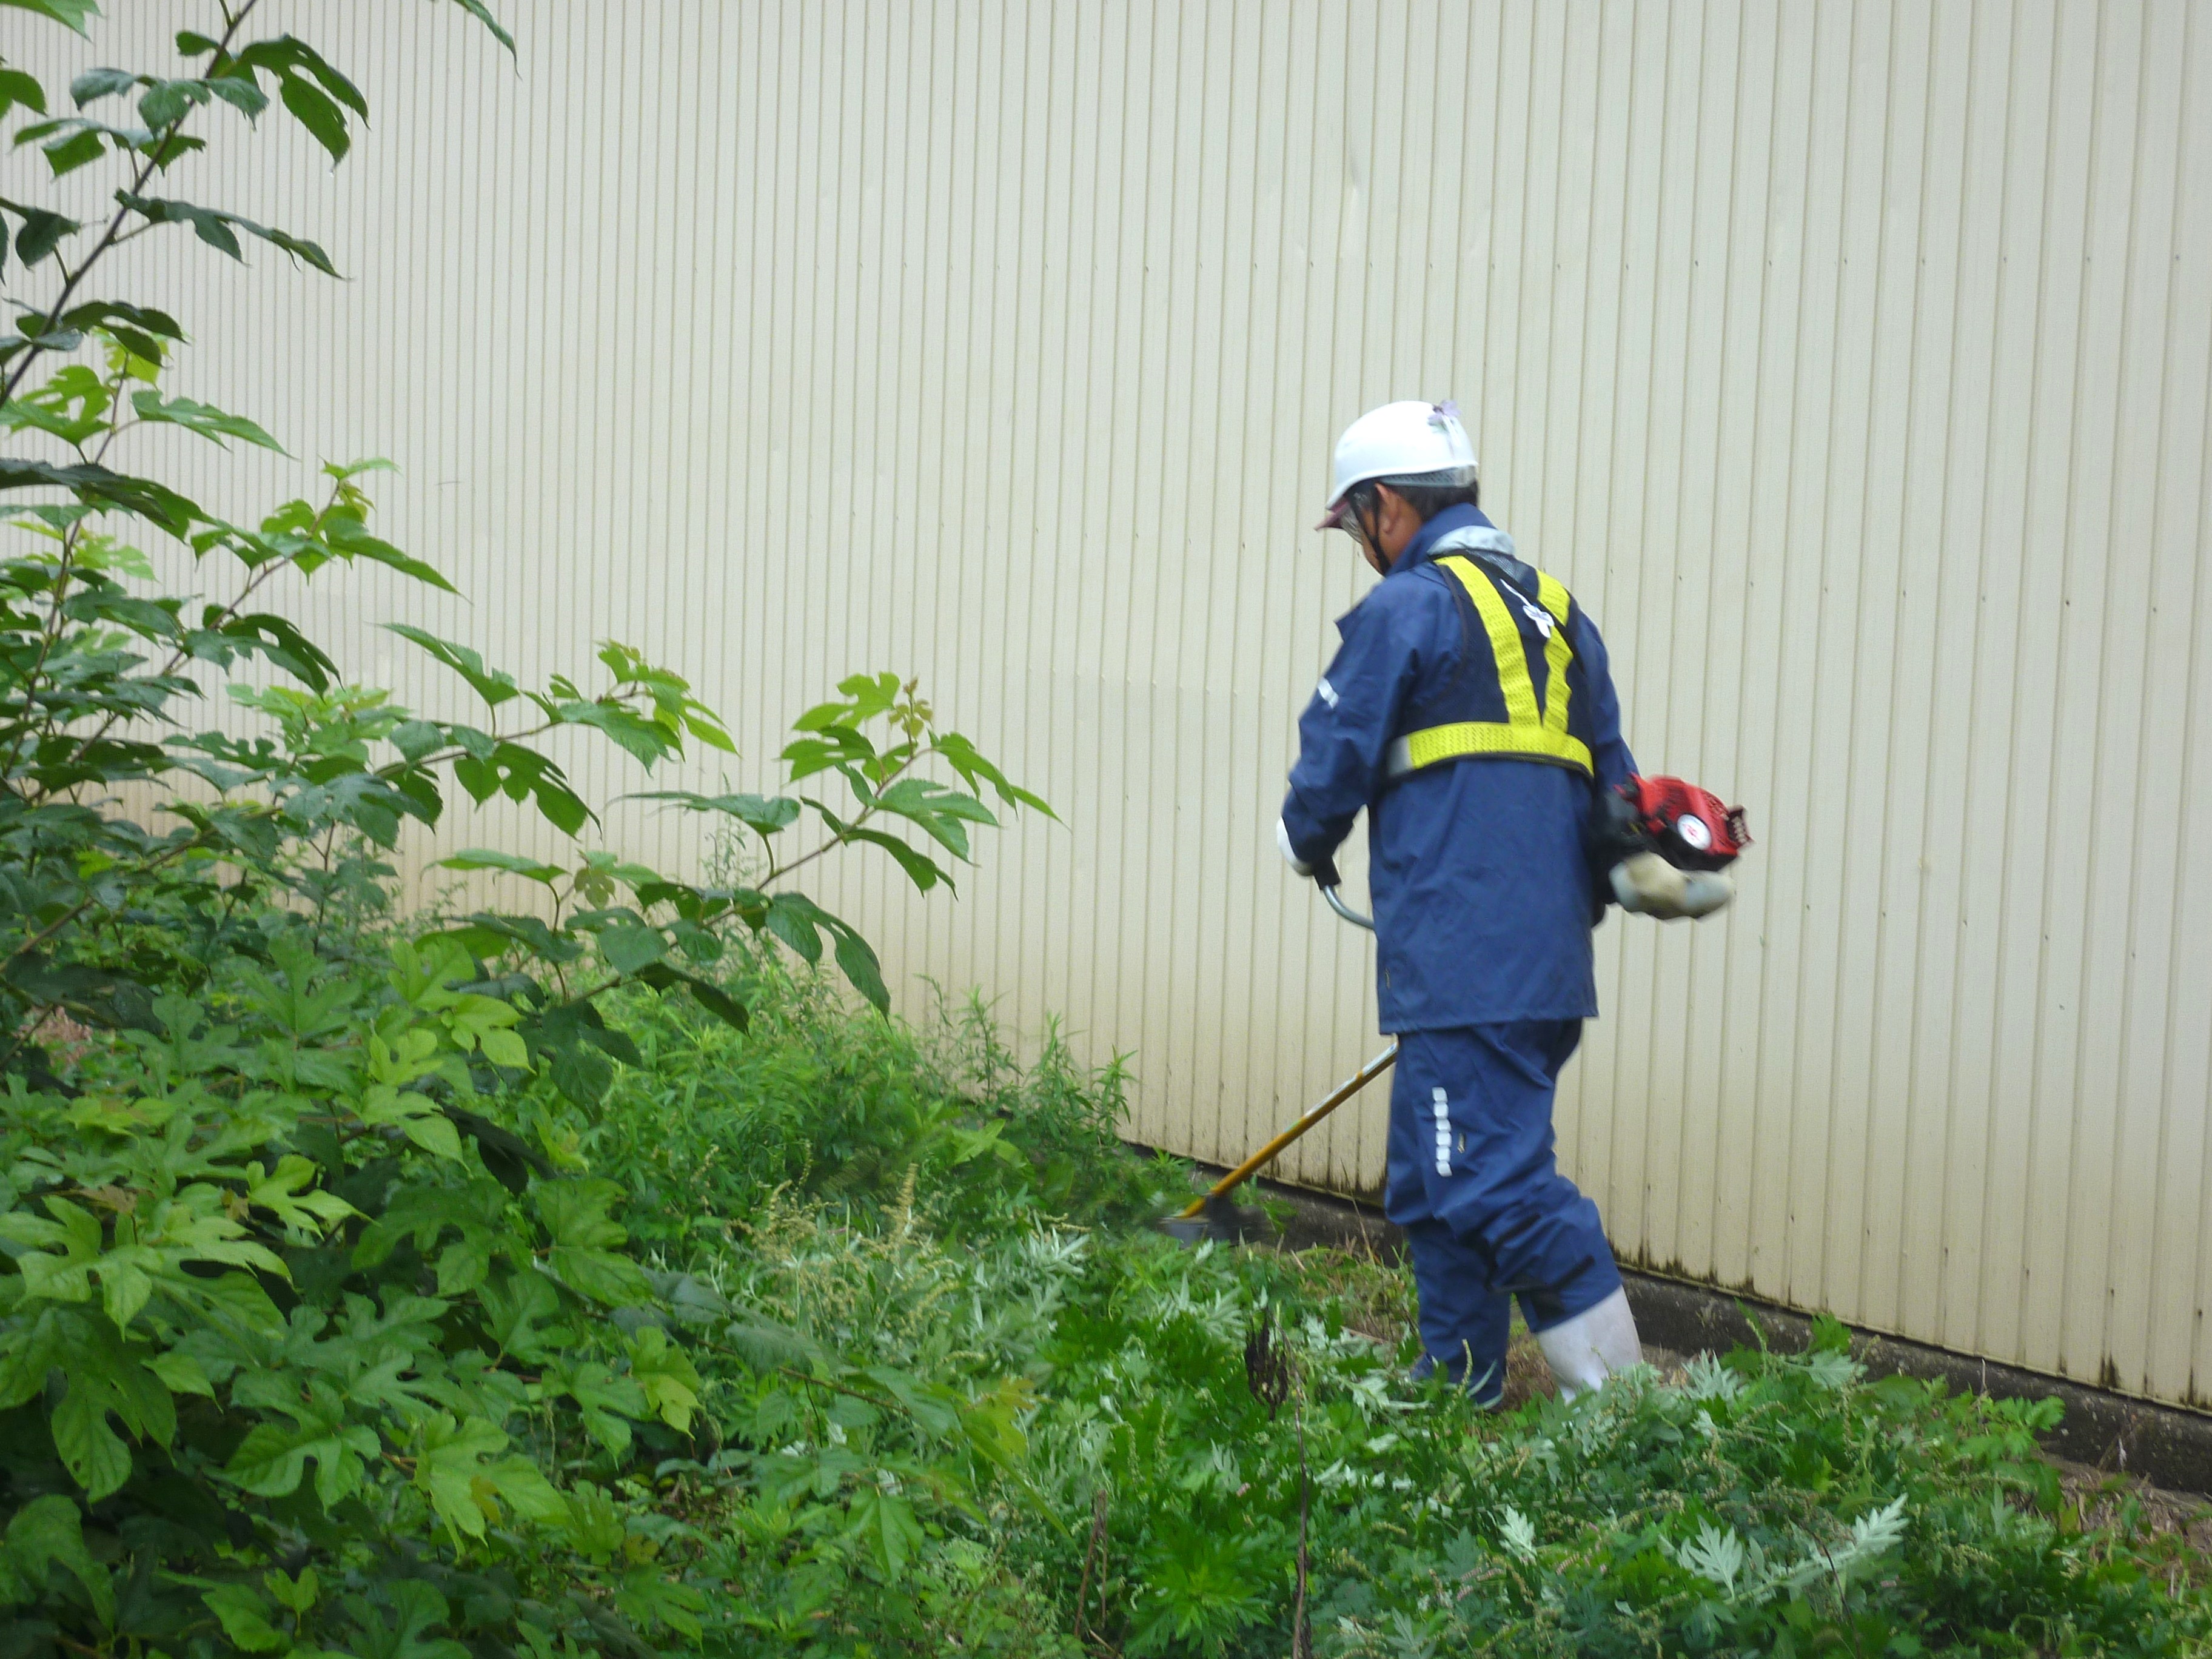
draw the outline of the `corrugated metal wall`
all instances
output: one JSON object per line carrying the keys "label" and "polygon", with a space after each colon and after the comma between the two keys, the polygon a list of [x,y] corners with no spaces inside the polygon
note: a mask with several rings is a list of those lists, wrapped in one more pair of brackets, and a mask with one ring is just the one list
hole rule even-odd
{"label": "corrugated metal wall", "polygon": [[[1224,1159],[1258,1139],[1375,1047],[1366,949],[1278,866],[1269,836],[1297,714],[1364,577],[1344,544],[1310,533],[1335,429],[1386,397],[1455,395],[1478,442],[1488,505],[1606,627],[1638,755],[1748,803],[1759,838],[1732,914],[1696,930],[1612,920],[1600,939],[1603,1005],[1562,1098],[1561,1146],[1629,1258],[1940,1344],[2176,1400],[2203,1393],[2212,997],[2212,584],[2202,580],[2212,320],[2212,15],[2184,1],[1718,3],[500,3],[521,42],[518,73],[446,7],[271,6],[361,76],[377,125],[335,179],[289,135],[172,182],[330,244],[349,283],[235,268],[182,240],[143,253],[199,336],[179,385],[257,413],[305,456],[390,453],[392,533],[455,575],[473,604],[430,604],[374,580],[322,583],[307,601],[349,667],[446,712],[461,698],[369,623],[404,613],[530,677],[580,664],[611,634],[687,666],[744,734],[743,779],[767,780],[781,722],[848,668],[900,667],[1064,814],[993,840],[957,903],[903,902],[883,878],[838,874],[823,896],[865,916],[903,981],[982,986],[1024,1030],[1062,1012],[1092,1054],[1134,1053],[1138,1138]],[[1380,1176],[1379,1097],[1300,1149],[1298,1179],[1361,1188]],[[244,514],[298,476],[247,460],[206,475],[210,496]],[[671,823],[611,815],[622,846],[668,861],[696,854]],[[175,20],[125,0],[101,58]],[[599,798],[637,785],[623,766],[579,759]]]}

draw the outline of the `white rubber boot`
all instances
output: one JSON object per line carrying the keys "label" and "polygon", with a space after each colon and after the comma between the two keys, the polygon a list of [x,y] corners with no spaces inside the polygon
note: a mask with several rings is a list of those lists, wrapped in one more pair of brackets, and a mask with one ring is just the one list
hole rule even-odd
{"label": "white rubber boot", "polygon": [[1643,1355],[1635,1322],[1624,1291],[1617,1289],[1611,1296],[1589,1309],[1536,1334],[1535,1339],[1559,1384],[1562,1398],[1571,1400],[1577,1394],[1600,1386],[1608,1376],[1643,1363]]}

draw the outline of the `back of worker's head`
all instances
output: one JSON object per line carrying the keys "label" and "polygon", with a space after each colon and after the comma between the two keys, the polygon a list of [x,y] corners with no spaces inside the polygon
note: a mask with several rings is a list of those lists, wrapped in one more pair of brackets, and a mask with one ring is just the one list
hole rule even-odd
{"label": "back of worker's head", "polygon": [[1472,445],[1454,404],[1407,400],[1382,405],[1364,414],[1345,429],[1333,452],[1331,504],[1317,528],[1333,528],[1366,518],[1373,511],[1376,486],[1386,485],[1425,520],[1450,505],[1479,506],[1478,468]]}

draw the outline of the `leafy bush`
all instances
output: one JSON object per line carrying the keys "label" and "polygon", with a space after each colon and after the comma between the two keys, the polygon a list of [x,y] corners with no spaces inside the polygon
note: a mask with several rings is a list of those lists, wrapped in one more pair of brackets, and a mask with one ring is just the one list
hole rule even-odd
{"label": "leafy bush", "polygon": [[[112,159],[125,175],[104,227],[13,201],[9,292],[46,280],[0,345],[0,489],[30,491],[0,571],[0,1652],[434,1659],[553,1654],[1274,1656],[1312,1636],[1323,1653],[2203,1651],[2212,1629],[2191,1562],[2120,1526],[2084,1529],[2054,1498],[2032,1437],[2048,1412],[1861,1378],[1832,1331],[1802,1358],[1749,1352],[1488,1419],[1440,1383],[1407,1382],[1408,1343],[1375,1328],[1406,1297],[1395,1269],[1175,1246],[1115,1224],[1152,1208],[1172,1168],[1136,1163],[1115,1142],[1122,1071],[1085,1072],[1054,1038],[1024,1066],[974,1002],[919,1030],[849,1006],[818,968],[829,958],[878,1011],[888,998],[866,940],[790,884],[830,851],[872,846],[930,890],[1003,806],[1039,806],[893,675],[857,676],[800,719],[782,757],[792,780],[840,778],[853,799],[656,791],[736,838],[718,875],[678,882],[588,847],[559,865],[477,849],[445,862],[528,884],[533,907],[398,921],[387,854],[404,822],[435,824],[451,792],[527,801],[572,836],[594,821],[541,742],[589,727],[650,767],[728,738],[681,677],[611,642],[596,694],[561,678],[529,692],[463,645],[402,629],[483,704],[483,724],[421,717],[360,686],[261,598],[272,577],[369,560],[434,585],[443,579],[369,530],[371,463],[328,466],[318,491],[243,527],[109,461],[138,423],[274,447],[260,427],[165,389],[179,325],[148,304],[88,298],[87,281],[118,237],[183,225],[227,254],[252,235],[323,271],[333,262],[304,239],[147,191],[214,114],[283,105],[337,160],[365,105],[343,73],[293,37],[248,38],[256,0],[232,0],[173,78],[94,69],[71,88],[79,110],[134,97],[139,126],[52,115],[35,80],[0,65],[0,114],[18,105],[55,175]],[[198,674],[252,659],[282,678],[234,694],[258,734],[180,730]],[[225,603],[167,592],[127,536],[136,520],[236,576]],[[11,0],[76,25],[88,0]]]}
{"label": "leafy bush", "polygon": [[[118,242],[179,225],[235,258],[244,233],[334,275],[319,246],[230,212],[145,193],[225,111],[255,119],[277,101],[337,161],[367,104],[343,73],[295,36],[253,38],[258,0],[234,0],[177,38],[182,75],[87,70],[59,115],[35,77],[0,64],[0,106],[58,178],[108,161],[123,174],[104,224],[4,199],[0,269],[16,319],[0,343],[0,490],[28,492],[0,563],[0,1588],[11,1650],[461,1653],[452,1631],[497,1651],[585,1643],[640,1652],[655,1633],[697,1633],[702,1594],[659,1564],[658,1522],[624,1483],[696,1443],[701,1374],[616,1211],[623,1188],[587,1171],[576,1145],[637,1048],[599,1003],[647,1029],[659,994],[683,992],[702,1021],[743,1031],[751,980],[787,981],[774,952],[836,964],[878,1011],[889,996],[866,939],[791,883],[829,852],[872,846],[927,891],[1001,805],[1042,808],[892,674],[856,676],[800,719],[781,760],[807,796],[656,791],[649,798],[711,817],[743,844],[732,880],[679,882],[593,848],[560,866],[479,849],[443,861],[536,884],[533,908],[465,915],[411,938],[392,924],[390,852],[404,823],[436,824],[451,792],[526,802],[572,837],[596,821],[542,741],[576,728],[598,732],[648,768],[731,739],[682,677],[611,641],[596,693],[562,676],[529,691],[464,645],[394,626],[469,688],[485,712],[466,721],[422,717],[362,686],[266,601],[271,580],[368,561],[441,589],[441,575],[370,531],[372,461],[325,465],[319,489],[247,526],[226,522],[163,482],[115,470],[130,434],[148,424],[281,450],[253,421],[170,392],[164,379],[183,326],[144,302],[93,298],[89,284]],[[181,727],[201,675],[258,660],[276,681],[231,690],[257,732]],[[235,585],[220,603],[168,591],[129,536],[150,526]],[[11,0],[82,28],[88,0]],[[131,100],[135,125],[84,112]],[[459,3],[505,40],[482,0]],[[853,804],[818,798],[834,776]]]}
{"label": "leafy bush", "polygon": [[[390,464],[375,459],[325,465],[319,495],[286,501],[251,526],[225,521],[166,483],[110,466],[131,434],[155,424],[283,453],[279,441],[252,420],[163,390],[163,375],[185,331],[166,311],[87,293],[119,242],[182,225],[236,259],[244,230],[328,275],[336,268],[318,245],[217,209],[144,194],[153,178],[208,143],[194,128],[222,112],[255,120],[277,100],[337,162],[368,105],[344,74],[297,37],[251,38],[258,0],[210,7],[211,34],[179,33],[181,76],[92,68],[71,82],[77,115],[52,115],[39,81],[0,62],[0,113],[34,112],[15,142],[39,146],[56,179],[111,161],[125,176],[104,226],[6,198],[18,263],[0,269],[19,315],[0,343],[0,489],[43,496],[7,522],[15,541],[0,562],[0,1026],[9,1033],[0,1063],[35,1080],[46,1073],[35,1038],[57,1010],[88,1023],[159,1030],[151,1004],[166,988],[196,989],[227,953],[260,957],[270,907],[307,910],[318,930],[376,907],[386,869],[375,859],[408,821],[434,825],[453,785],[478,804],[504,795],[574,837],[596,820],[541,741],[561,732],[596,731],[649,769],[699,744],[729,752],[728,732],[682,677],[618,641],[601,645],[605,686],[591,693],[564,675],[530,691],[469,647],[402,623],[391,628],[458,677],[484,708],[480,721],[427,719],[345,680],[329,655],[265,604],[270,581],[368,562],[451,592],[436,569],[372,532],[368,479]],[[789,884],[792,876],[834,850],[867,845],[890,857],[922,891],[950,882],[946,866],[885,827],[910,823],[957,861],[969,857],[970,826],[997,822],[983,798],[1049,811],[936,717],[913,685],[890,674],[854,676],[801,718],[783,756],[792,781],[841,778],[855,804],[835,808],[815,796],[649,791],[645,798],[709,817],[752,848],[751,879],[714,885],[678,881],[597,851],[572,868],[487,850],[449,857],[452,868],[507,872],[544,890],[538,909],[470,917],[453,935],[481,961],[531,974],[484,991],[516,1012],[493,1042],[497,1064],[541,1061],[572,1099],[594,1100],[610,1083],[609,1042],[592,1000],[623,983],[688,991],[714,1016],[742,1028],[744,1007],[699,969],[718,960],[731,926],[818,960],[826,943],[848,979],[880,1008],[889,1002],[874,954],[857,932]],[[204,693],[194,674],[255,660],[295,683],[232,692],[275,730],[176,735],[181,707]],[[126,540],[134,521],[187,546],[199,572],[235,568],[235,592],[222,604],[160,591],[152,562]],[[16,0],[80,28],[94,9],[86,0]],[[82,112],[133,98],[139,125],[118,125]],[[802,822],[826,832],[805,851],[781,851]],[[459,3],[512,46],[481,0]],[[134,813],[106,792],[137,790]]]}

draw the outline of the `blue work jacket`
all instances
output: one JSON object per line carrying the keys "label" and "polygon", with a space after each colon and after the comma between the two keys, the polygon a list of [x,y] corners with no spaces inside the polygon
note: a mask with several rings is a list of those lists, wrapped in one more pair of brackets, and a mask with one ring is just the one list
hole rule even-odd
{"label": "blue work jacket", "polygon": [[1588,680],[1594,780],[1560,764],[1492,757],[1469,757],[1386,780],[1387,750],[1406,731],[1406,716],[1451,684],[1470,641],[1450,574],[1434,565],[1431,551],[1449,534],[1457,550],[1490,560],[1525,591],[1534,592],[1535,572],[1515,556],[1512,542],[1474,507],[1447,507],[1423,525],[1387,574],[1338,624],[1342,643],[1299,723],[1300,750],[1281,816],[1291,847],[1302,861],[1316,865],[1345,839],[1363,807],[1370,816],[1370,889],[1376,927],[1379,1023],[1385,1032],[1440,1030],[1511,1020],[1583,1018],[1596,1014],[1590,929],[1603,912],[1583,845],[1593,793],[1634,775],[1605,648],[1595,625],[1578,608],[1569,642]]}

